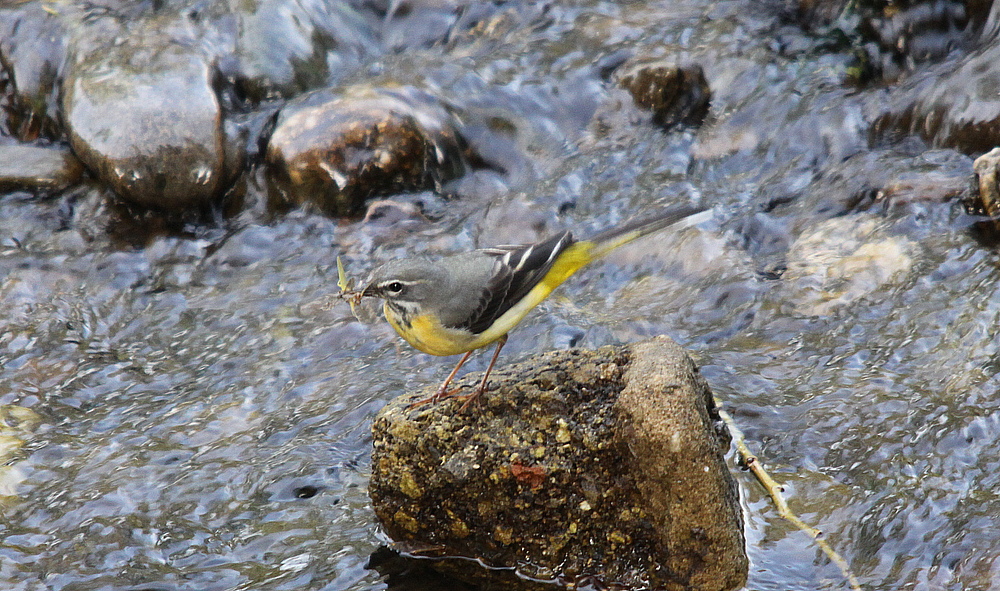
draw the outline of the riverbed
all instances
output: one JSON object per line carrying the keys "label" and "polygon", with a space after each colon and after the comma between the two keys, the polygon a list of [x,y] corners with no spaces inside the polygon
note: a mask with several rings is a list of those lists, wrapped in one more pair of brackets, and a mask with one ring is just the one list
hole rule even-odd
{"label": "riverbed", "polygon": [[[865,589],[1000,589],[1000,442],[1000,255],[963,203],[974,194],[973,160],[993,141],[989,128],[930,116],[944,95],[970,91],[951,112],[988,112],[995,105],[976,101],[976,84],[997,74],[965,67],[996,50],[984,18],[938,2],[932,16],[952,25],[944,43],[904,27],[909,53],[846,41],[837,23],[781,3],[592,1],[542,3],[356,2],[345,15],[321,2],[285,2],[287,11],[336,12],[329,37],[298,29],[295,39],[325,39],[323,67],[280,79],[260,48],[255,59],[270,81],[242,91],[243,104],[220,102],[226,117],[265,142],[271,115],[310,90],[418,88],[441,101],[473,153],[462,174],[367,199],[354,214],[337,215],[322,206],[274,205],[263,152],[250,140],[238,181],[222,173],[211,182],[239,184],[240,194],[206,216],[152,216],[95,172],[56,191],[8,190],[0,199],[0,587],[13,590],[340,590],[464,588],[388,559],[367,495],[371,418],[390,398],[441,382],[456,360],[420,354],[404,344],[371,306],[355,314],[337,297],[337,256],[357,281],[377,263],[409,255],[437,256],[476,247],[538,240],[566,228],[583,237],[663,206],[681,203],[711,207],[711,220],[625,246],[569,280],[510,334],[501,365],[549,350],[637,341],[665,333],[692,352],[720,401],[744,431],[749,445],[784,487],[789,505],[843,556]],[[751,590],[846,589],[842,574],[799,530],[781,518],[753,478],[733,463],[743,493]],[[613,72],[624,62],[647,58],[701,69],[711,94],[705,116],[664,127],[619,84]],[[158,8],[139,3],[120,19],[133,23],[171,12],[225,33],[222,3],[167,2]],[[69,145],[66,136],[27,124],[18,140],[47,147]],[[488,353],[469,361],[470,372],[485,370]],[[15,121],[7,118],[4,143],[13,143]]]}

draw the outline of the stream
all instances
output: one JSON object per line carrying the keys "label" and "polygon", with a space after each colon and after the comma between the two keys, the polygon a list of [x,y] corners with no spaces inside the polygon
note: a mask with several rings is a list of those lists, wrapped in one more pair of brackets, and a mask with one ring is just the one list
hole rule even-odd
{"label": "stream", "polygon": [[[241,189],[208,215],[163,217],[117,200],[113,166],[98,168],[60,124],[129,116],[90,113],[75,102],[90,82],[67,64],[47,71],[77,93],[61,103],[47,87],[48,119],[17,119],[8,93],[0,126],[0,146],[74,147],[91,172],[55,191],[0,187],[0,587],[13,591],[420,590],[467,588],[388,557],[367,496],[372,416],[394,396],[440,383],[456,360],[425,355],[406,346],[371,306],[354,314],[337,296],[337,256],[355,280],[388,259],[539,240],[565,228],[583,237],[660,207],[683,202],[712,208],[710,221],[629,244],[576,274],[511,332],[500,365],[553,349],[596,347],[669,335],[693,354],[717,396],[784,491],[790,506],[843,556],[865,590],[1000,590],[1000,252],[962,202],[975,195],[974,158],[1000,142],[991,112],[1000,120],[996,19],[989,4],[926,2],[868,18],[822,14],[824,5],[728,0],[514,2],[261,0],[250,2],[169,0],[145,3],[4,3],[0,23],[26,19],[0,46],[0,58],[20,41],[42,63],[63,44],[91,47],[112,37],[94,29],[111,13],[123,39],[144,38],[164,51],[128,54],[131,67],[152,59],[187,64],[169,52],[196,45],[203,55],[240,55],[239,67],[221,59],[196,59],[220,97],[221,129],[245,148],[239,179],[219,173],[211,182]],[[347,88],[390,92],[402,103],[435,96],[473,151],[462,174],[370,198],[350,216],[307,204],[275,207],[264,144],[278,112],[318,88],[338,96]],[[742,491],[750,569],[747,590],[807,591],[848,588],[838,568],[801,532],[781,517],[751,474],[731,463]],[[621,64],[643,59],[698,67],[711,93],[704,120],[668,126],[654,120],[614,78]],[[214,104],[188,77],[137,83],[167,93],[178,104]],[[80,11],[62,36],[25,33],[50,26],[42,4],[58,14]],[[467,370],[484,371],[489,351],[472,357]],[[24,75],[5,60],[5,81]]]}

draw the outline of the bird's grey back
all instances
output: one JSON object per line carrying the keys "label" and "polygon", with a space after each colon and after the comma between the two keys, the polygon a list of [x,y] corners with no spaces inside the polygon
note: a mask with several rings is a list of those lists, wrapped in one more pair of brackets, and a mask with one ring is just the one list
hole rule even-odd
{"label": "bird's grey back", "polygon": [[454,255],[442,260],[442,264],[448,267],[451,284],[441,290],[441,307],[438,312],[444,325],[457,327],[464,325],[482,305],[483,291],[495,273],[495,267],[498,263],[498,257],[482,251],[475,251]]}

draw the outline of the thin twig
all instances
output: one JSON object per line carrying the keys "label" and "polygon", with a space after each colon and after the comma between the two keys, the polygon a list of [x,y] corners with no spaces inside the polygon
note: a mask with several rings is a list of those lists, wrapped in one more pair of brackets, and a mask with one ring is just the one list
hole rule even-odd
{"label": "thin twig", "polygon": [[728,427],[744,465],[748,467],[753,473],[772,499],[780,516],[787,520],[809,535],[830,560],[839,567],[843,575],[847,580],[852,590],[861,591],[860,583],[850,569],[848,564],[825,540],[821,531],[807,524],[790,509],[782,493],[784,488],[774,480],[746,444],[744,436],[731,416],[723,409],[720,401],[716,398],[715,402],[719,415]]}

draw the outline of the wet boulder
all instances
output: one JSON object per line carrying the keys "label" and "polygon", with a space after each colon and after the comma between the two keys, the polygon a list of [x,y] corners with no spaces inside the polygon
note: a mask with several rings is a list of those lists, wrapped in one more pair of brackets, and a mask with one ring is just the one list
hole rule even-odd
{"label": "wet boulder", "polygon": [[922,249],[920,244],[904,236],[892,233],[877,219],[860,215],[838,217],[811,224],[791,245],[787,257],[787,265],[780,288],[782,306],[787,306],[790,314],[820,317],[829,317],[866,299],[912,281],[913,270],[921,259]]}
{"label": "wet boulder", "polygon": [[310,203],[333,215],[356,215],[364,211],[364,200],[370,197],[402,192],[436,189],[444,182],[456,178],[465,170],[465,142],[459,133],[457,123],[444,105],[426,93],[407,88],[396,91],[356,89],[337,97],[316,93],[283,110],[269,143],[266,158],[269,176],[276,191],[276,201],[298,205]]}
{"label": "wet boulder", "polygon": [[968,154],[985,152],[1000,144],[1000,95],[996,90],[1000,85],[1000,43],[994,43],[978,51],[925,70],[890,93],[871,103],[872,134],[876,140],[883,137],[893,138],[901,134],[917,134],[934,147],[953,147]]}
{"label": "wet boulder", "polygon": [[20,144],[0,145],[0,191],[19,190],[28,190],[45,193],[58,193],[79,181],[83,173],[83,166],[68,148],[60,146],[35,146]]}
{"label": "wet boulder", "polygon": [[946,202],[969,194],[973,173],[973,160],[966,155],[951,149],[907,151],[899,147],[892,149],[874,149],[859,153],[835,163],[828,164],[823,175],[801,188],[776,191],[761,208],[767,211],[786,202],[806,202],[815,212],[815,216],[805,224],[813,227],[818,219],[876,207],[885,208],[921,202]]}
{"label": "wet boulder", "polygon": [[996,148],[976,159],[974,164],[978,188],[974,198],[969,200],[969,208],[974,212],[980,212],[995,220],[1000,218],[1000,148]]}
{"label": "wet boulder", "polygon": [[15,504],[18,488],[27,479],[31,469],[23,466],[27,464],[20,452],[34,437],[39,427],[43,422],[42,416],[25,406],[6,404],[0,406],[0,508]]}
{"label": "wet boulder", "polygon": [[226,179],[225,139],[221,107],[213,88],[214,70],[209,57],[201,54],[191,40],[198,34],[181,20],[158,22],[151,19],[120,30],[104,21],[91,25],[75,43],[75,58],[69,67],[64,89],[64,113],[73,151],[104,182],[111,186],[123,200],[149,208],[175,212],[208,206],[222,193]]}
{"label": "wet boulder", "polygon": [[[571,587],[589,582],[621,589],[722,590],[739,588],[745,581],[748,569],[737,490],[723,458],[729,437],[719,429],[711,392],[689,356],[671,340],[663,337],[631,346],[552,352],[494,372],[493,387],[462,413],[460,398],[409,408],[411,403],[430,394],[432,389],[396,399],[380,412],[373,424],[374,444],[370,497],[379,520],[404,554],[435,558],[434,568],[471,582],[531,587],[525,580]],[[471,374],[458,383],[471,388],[479,377]]]}
{"label": "wet boulder", "polygon": [[634,102],[639,106],[652,112],[653,122],[666,129],[679,125],[701,125],[710,108],[711,92],[702,68],[697,65],[679,65],[668,60],[635,60],[625,64],[616,73],[617,83],[631,94]]}
{"label": "wet boulder", "polygon": [[8,129],[13,136],[22,141],[32,141],[40,137],[51,139],[61,139],[59,91],[67,56],[67,36],[64,22],[51,7],[41,2],[25,3],[5,3],[0,9],[0,101],[5,106],[0,111],[0,129]]}
{"label": "wet boulder", "polygon": [[983,215],[987,218],[977,221],[973,226],[975,233],[979,239],[993,245],[1000,243],[1000,148],[995,148],[976,159],[974,163],[977,190],[971,192],[965,200],[965,207],[968,212],[977,215]]}
{"label": "wet boulder", "polygon": [[330,84],[351,72],[378,50],[377,32],[350,3],[324,0],[301,0],[293,3],[283,0],[256,0],[241,4],[238,10],[228,11],[226,17],[233,20],[233,53],[219,63],[225,75],[233,80],[241,97],[255,103],[280,97],[287,98],[321,86]]}

